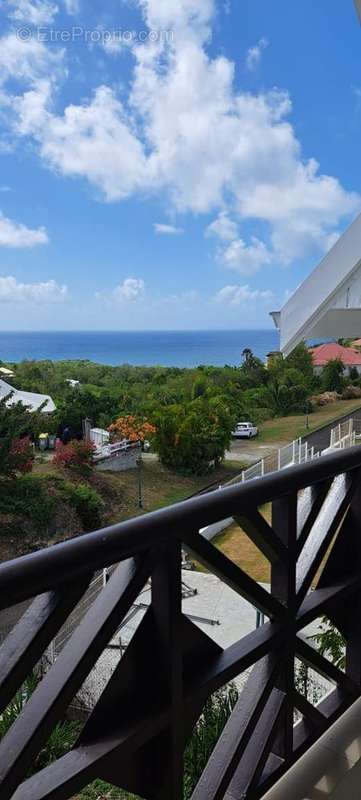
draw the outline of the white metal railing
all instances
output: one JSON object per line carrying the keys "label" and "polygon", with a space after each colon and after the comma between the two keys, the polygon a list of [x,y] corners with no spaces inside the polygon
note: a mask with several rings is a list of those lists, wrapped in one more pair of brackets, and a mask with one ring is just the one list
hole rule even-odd
{"label": "white metal railing", "polygon": [[271,455],[263,459],[242,472],[242,482],[261,477],[266,474],[277,471],[298,464],[305,463],[319,456],[319,454],[312,445],[310,446],[300,438],[279,449],[275,455]]}
{"label": "white metal railing", "polygon": [[361,420],[356,420],[351,418],[339,424],[331,430],[330,441],[330,446],[323,452],[329,452],[338,449],[345,449],[356,444],[356,441],[361,438]]}
{"label": "white metal railing", "polygon": [[297,464],[305,463],[321,456],[333,450],[340,449],[346,449],[354,445],[361,437],[361,420],[350,419],[340,423],[331,430],[329,447],[321,451],[316,450],[314,446],[310,446],[307,442],[303,442],[301,438],[297,439],[281,448],[278,449],[276,456],[272,455],[265,458],[243,471],[241,477],[242,482],[261,477],[271,472],[278,471]]}

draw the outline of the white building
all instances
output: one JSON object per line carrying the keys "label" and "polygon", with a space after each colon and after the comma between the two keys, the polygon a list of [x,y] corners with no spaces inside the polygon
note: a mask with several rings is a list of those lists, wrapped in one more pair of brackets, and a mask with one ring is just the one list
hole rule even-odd
{"label": "white building", "polygon": [[[275,324],[280,333],[280,349],[286,356],[303,340],[357,337],[361,336],[361,214],[339,239],[319,264],[294,293],[280,311],[270,312]],[[361,0],[355,0],[355,4],[361,22]]]}
{"label": "white building", "polygon": [[[57,408],[50,396],[36,393],[17,390],[5,381],[0,378],[0,399],[4,398],[11,394],[7,402],[7,405],[13,405],[20,402],[31,412],[36,411],[41,409],[42,413],[52,413]],[[40,407],[44,404],[43,408]]]}
{"label": "white building", "polygon": [[361,215],[359,215],[313,271],[297,289],[280,311],[270,313],[280,333],[280,349],[286,355],[290,353],[298,343],[305,340],[361,336]]}

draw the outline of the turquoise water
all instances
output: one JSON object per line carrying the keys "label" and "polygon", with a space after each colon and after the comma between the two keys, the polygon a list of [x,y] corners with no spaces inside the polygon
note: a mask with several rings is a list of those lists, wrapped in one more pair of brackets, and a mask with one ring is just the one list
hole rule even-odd
{"label": "turquoise water", "polygon": [[267,353],[279,348],[279,335],[275,329],[263,330],[202,331],[100,332],[0,332],[0,360],[14,362],[26,359],[49,359],[53,360],[88,359],[95,362],[112,365],[126,364],[150,366],[154,365],[190,367],[202,364],[221,366],[226,364],[235,365],[240,363],[242,350],[248,346],[256,356],[264,360]]}

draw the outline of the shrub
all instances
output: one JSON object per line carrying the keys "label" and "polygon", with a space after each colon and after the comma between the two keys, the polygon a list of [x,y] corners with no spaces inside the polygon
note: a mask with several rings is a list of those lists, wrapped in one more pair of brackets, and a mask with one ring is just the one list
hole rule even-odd
{"label": "shrub", "polygon": [[19,472],[23,474],[31,471],[33,464],[33,452],[29,436],[21,439],[15,439],[12,441],[9,454],[10,458],[11,470],[14,472]]}
{"label": "shrub", "polygon": [[30,475],[24,475],[12,480],[4,481],[0,483],[0,513],[7,514],[13,514],[23,516],[31,520],[34,524],[40,528],[46,528],[49,524],[52,518],[55,508],[55,498],[49,493],[48,488],[43,479]]}
{"label": "shrub", "polygon": [[184,796],[185,800],[191,797],[192,792],[198,781],[233,709],[238,699],[238,691],[234,684],[220,690],[213,695],[206,701],[204,708],[186,748],[184,760]]}
{"label": "shrub", "polygon": [[[80,731],[80,724],[77,722],[71,722],[66,721],[59,722],[53,730],[45,746],[37,756],[32,766],[31,773],[34,773],[61,757],[73,747]],[[12,700],[2,713],[0,717],[0,740],[5,736],[13,724],[19,716],[35,690],[38,684],[38,677],[33,672],[25,681]]]}
{"label": "shrub", "polygon": [[349,399],[356,399],[361,397],[361,387],[356,385],[348,385],[343,389],[342,394],[342,399],[348,400]]}
{"label": "shrub", "polygon": [[90,530],[100,524],[101,520],[100,513],[103,506],[103,501],[97,491],[88,485],[83,483],[77,484],[66,482],[64,486],[64,490],[68,500],[75,509],[82,523],[85,530]]}
{"label": "shrub", "polygon": [[335,626],[325,617],[323,617],[319,632],[312,637],[315,642],[318,651],[323,655],[330,659],[335,666],[344,671],[346,664],[345,650],[346,644],[345,639]]}
{"label": "shrub", "polygon": [[93,465],[93,456],[95,449],[94,444],[84,441],[72,440],[69,444],[63,445],[62,444],[58,445],[53,461],[56,466],[62,469],[69,469],[84,475],[88,475],[92,471]]}
{"label": "shrub", "polygon": [[23,474],[32,470],[33,462],[33,453],[29,437],[21,438],[15,438],[5,437],[0,439],[0,475],[7,477],[14,477],[18,472]]}

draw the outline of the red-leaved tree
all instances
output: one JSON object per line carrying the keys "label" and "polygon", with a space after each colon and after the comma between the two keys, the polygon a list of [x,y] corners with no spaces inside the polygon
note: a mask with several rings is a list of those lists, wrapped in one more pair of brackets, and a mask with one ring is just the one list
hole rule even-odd
{"label": "red-leaved tree", "polygon": [[93,467],[93,455],[96,447],[91,443],[86,441],[73,440],[65,445],[59,443],[54,456],[53,462],[58,468],[72,470],[79,473],[79,474],[86,475],[90,473]]}

